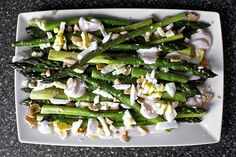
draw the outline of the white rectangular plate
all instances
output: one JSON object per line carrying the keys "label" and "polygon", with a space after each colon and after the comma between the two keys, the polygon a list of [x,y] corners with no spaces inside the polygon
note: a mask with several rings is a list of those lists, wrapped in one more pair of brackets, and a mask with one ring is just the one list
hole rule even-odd
{"label": "white rectangular plate", "polygon": [[[209,29],[213,37],[213,44],[211,49],[207,54],[212,70],[219,75],[218,76],[207,80],[206,84],[211,86],[215,96],[209,105],[209,110],[203,121],[199,124],[181,123],[179,128],[167,133],[150,134],[146,136],[142,136],[133,138],[127,143],[123,143],[118,139],[104,140],[100,139],[94,140],[84,137],[69,136],[69,138],[62,140],[57,134],[47,135],[40,134],[36,129],[31,129],[24,120],[27,113],[27,107],[20,105],[20,101],[26,98],[29,96],[20,90],[21,86],[21,81],[25,78],[15,71],[15,92],[17,123],[19,141],[24,143],[45,144],[55,145],[76,146],[87,146],[110,147],[127,147],[172,146],[194,145],[214,143],[219,142],[220,138],[222,118],[223,98],[223,83],[224,79],[223,60],[223,51],[220,18],[218,13],[205,11],[196,11],[200,16],[200,21],[210,22],[211,26]],[[88,15],[105,15],[128,19],[145,19],[153,15],[161,18],[168,16],[177,14],[186,10],[151,9],[150,9],[78,9],[74,10],[58,10],[55,15],[53,11],[47,11],[24,13],[19,14],[18,19],[16,40],[20,40],[27,39],[28,37],[25,31],[28,21],[33,18],[40,18],[59,19],[69,17]],[[24,55],[26,48],[16,48],[15,55]]]}

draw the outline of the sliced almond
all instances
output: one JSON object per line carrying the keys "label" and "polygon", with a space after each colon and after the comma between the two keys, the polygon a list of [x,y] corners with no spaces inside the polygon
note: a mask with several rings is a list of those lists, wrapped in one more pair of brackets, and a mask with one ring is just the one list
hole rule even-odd
{"label": "sliced almond", "polygon": [[131,88],[127,88],[129,89],[124,90],[124,94],[129,95],[130,95],[131,91]]}
{"label": "sliced almond", "polygon": [[195,14],[197,13],[191,12],[187,14],[187,20],[191,22],[195,22],[198,21],[199,17],[199,15]]}
{"label": "sliced almond", "polygon": [[124,134],[120,136],[120,140],[125,143],[127,143],[130,139],[131,138],[127,135]]}
{"label": "sliced almond", "polygon": [[46,70],[45,75],[47,76],[45,77],[50,77],[51,75],[50,69]]}
{"label": "sliced almond", "polygon": [[138,126],[137,129],[142,135],[147,135],[148,134],[148,130],[146,128]]}
{"label": "sliced almond", "polygon": [[105,64],[96,64],[96,65],[97,70],[101,70],[107,65]]}
{"label": "sliced almond", "polygon": [[34,103],[30,105],[28,111],[30,116],[31,115],[35,115],[35,114],[40,112],[41,109],[39,104]]}
{"label": "sliced almond", "polygon": [[88,108],[93,111],[99,111],[100,107],[100,105],[98,104],[89,103]]}
{"label": "sliced almond", "polygon": [[37,125],[37,120],[35,116],[35,118],[29,117],[31,116],[27,116],[26,115],[25,120],[32,128],[35,128]]}

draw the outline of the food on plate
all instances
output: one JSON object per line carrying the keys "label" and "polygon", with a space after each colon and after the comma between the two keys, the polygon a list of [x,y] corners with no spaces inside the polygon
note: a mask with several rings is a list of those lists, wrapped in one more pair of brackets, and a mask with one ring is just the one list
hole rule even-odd
{"label": "food on plate", "polygon": [[199,21],[199,16],[192,12],[184,12],[155,22],[153,17],[140,21],[122,20],[108,17],[90,16],[63,19],[54,21],[42,19],[31,19],[26,31],[32,39],[13,42],[12,47],[31,47],[31,56],[14,56],[11,65],[27,78],[22,82],[22,91],[29,93],[29,98],[21,102],[28,107],[28,114],[25,118],[26,122],[33,128],[37,128],[40,133],[45,134],[58,133],[63,140],[69,135],[82,136],[86,135],[90,138],[102,138],[107,139],[115,137],[119,137],[121,141],[128,142],[131,136],[138,135],[145,135],[150,132],[161,131],[170,131],[177,128],[179,122],[197,123],[202,121],[203,116],[207,113],[206,106],[211,100],[214,95],[210,89],[204,90],[199,88],[207,79],[217,76],[210,68],[205,56],[211,47],[213,39],[207,28],[211,25]]}

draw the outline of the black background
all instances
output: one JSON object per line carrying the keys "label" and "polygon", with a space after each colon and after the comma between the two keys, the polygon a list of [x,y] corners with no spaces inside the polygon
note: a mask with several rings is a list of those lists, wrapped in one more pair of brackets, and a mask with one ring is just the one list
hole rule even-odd
{"label": "black background", "polygon": [[[236,98],[236,69],[236,63],[235,61],[236,55],[236,0],[195,0],[141,0],[137,1],[133,0],[116,0],[112,1],[106,0],[83,0],[79,1],[73,0],[52,0],[48,1],[40,0],[15,1],[11,0],[1,0],[0,7],[0,81],[0,156],[33,156],[84,156],[149,156],[197,156],[195,157],[203,156],[236,156],[236,102],[235,104]],[[197,146],[179,147],[143,148],[100,148],[78,147],[71,147],[49,146],[41,145],[21,144],[18,140],[17,135],[14,98],[14,75],[13,71],[8,64],[11,60],[14,53],[14,49],[10,45],[15,38],[17,15],[22,12],[26,12],[43,10],[62,9],[76,9],[79,8],[161,8],[206,10],[220,12],[223,35],[224,53],[225,79],[223,124],[221,141],[217,144]]]}

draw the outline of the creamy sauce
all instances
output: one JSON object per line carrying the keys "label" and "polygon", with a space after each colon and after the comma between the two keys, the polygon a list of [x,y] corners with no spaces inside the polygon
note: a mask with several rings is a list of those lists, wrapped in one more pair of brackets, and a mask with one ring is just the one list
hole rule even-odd
{"label": "creamy sauce", "polygon": [[41,122],[39,122],[38,127],[39,132],[43,134],[49,134],[53,133],[53,126],[48,123],[49,122],[45,120]]}
{"label": "creamy sauce", "polygon": [[78,79],[70,79],[72,80],[68,81],[67,80],[68,84],[67,88],[64,89],[64,92],[68,97],[75,98],[79,97],[85,94],[86,90],[86,87],[84,82]]}
{"label": "creamy sauce", "polygon": [[158,103],[153,99],[145,99],[143,104],[141,104],[141,107],[140,112],[145,118],[149,119],[156,118],[158,116],[157,111],[157,107],[156,103]]}

